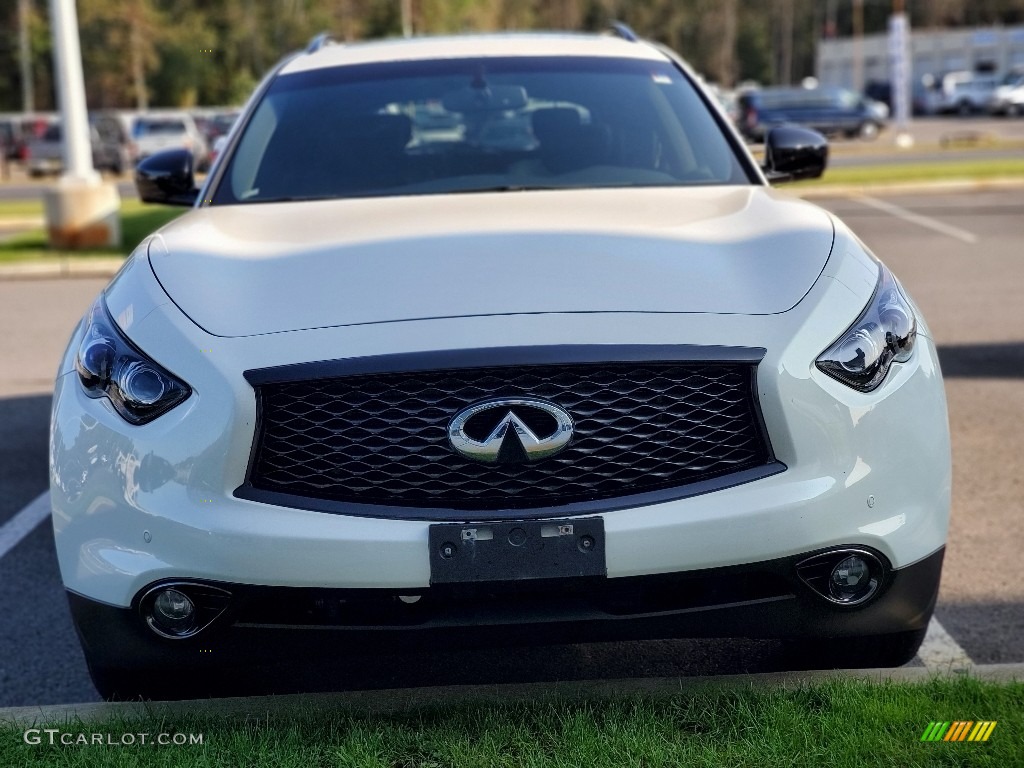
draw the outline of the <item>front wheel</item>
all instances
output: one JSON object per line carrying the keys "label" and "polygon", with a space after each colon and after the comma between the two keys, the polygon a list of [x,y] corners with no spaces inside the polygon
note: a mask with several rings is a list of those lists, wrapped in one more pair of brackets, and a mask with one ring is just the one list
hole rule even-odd
{"label": "front wheel", "polygon": [[927,628],[905,632],[870,636],[785,640],[783,644],[787,665],[790,669],[843,669],[888,668],[903,666],[914,658],[924,639]]}
{"label": "front wheel", "polygon": [[858,134],[862,140],[871,141],[876,139],[879,134],[879,125],[869,121],[862,124],[859,129]]}

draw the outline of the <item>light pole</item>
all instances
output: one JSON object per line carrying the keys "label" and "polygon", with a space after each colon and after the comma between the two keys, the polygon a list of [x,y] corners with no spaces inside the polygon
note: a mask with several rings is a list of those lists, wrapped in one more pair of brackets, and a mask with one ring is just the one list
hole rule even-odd
{"label": "light pole", "polygon": [[29,36],[29,0],[18,0],[19,43],[20,72],[22,84],[22,112],[27,115],[34,111],[34,85],[31,62],[31,54]]}
{"label": "light pole", "polygon": [[62,124],[64,172],[57,184],[47,190],[44,196],[46,217],[51,247],[70,249],[120,245],[119,199],[115,185],[102,183],[99,175],[93,167],[76,10],[74,0],[50,0],[50,17],[54,47],[55,77]]}
{"label": "light pole", "polygon": [[889,22],[889,41],[890,77],[893,113],[896,131],[895,142],[898,147],[907,148],[913,146],[914,142],[910,129],[910,83],[912,67],[910,48],[910,30],[903,0],[894,0],[893,13]]}

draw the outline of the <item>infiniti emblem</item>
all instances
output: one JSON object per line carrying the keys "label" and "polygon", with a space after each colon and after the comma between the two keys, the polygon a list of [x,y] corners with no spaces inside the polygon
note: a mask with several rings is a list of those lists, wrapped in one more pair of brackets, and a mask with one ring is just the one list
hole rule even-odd
{"label": "infiniti emblem", "polygon": [[567,446],[573,435],[574,423],[569,413],[553,403],[533,398],[500,398],[473,404],[459,411],[448,425],[448,437],[453,450],[465,457],[487,463],[523,463],[536,461],[554,455]]}

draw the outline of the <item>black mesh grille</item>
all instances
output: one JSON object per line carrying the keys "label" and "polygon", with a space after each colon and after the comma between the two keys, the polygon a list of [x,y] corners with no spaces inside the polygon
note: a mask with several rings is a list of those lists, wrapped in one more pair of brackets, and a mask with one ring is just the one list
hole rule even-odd
{"label": "black mesh grille", "polygon": [[[667,363],[657,362],[520,366],[363,375],[258,385],[262,415],[249,482],[256,489],[320,499],[371,504],[475,510],[543,508],[678,487],[765,465],[772,459],[761,431],[752,393],[755,365],[746,363]],[[571,444],[557,455],[528,464],[485,464],[460,457],[449,445],[446,428],[457,411],[480,400],[514,396],[541,397],[569,411],[576,426]]]}

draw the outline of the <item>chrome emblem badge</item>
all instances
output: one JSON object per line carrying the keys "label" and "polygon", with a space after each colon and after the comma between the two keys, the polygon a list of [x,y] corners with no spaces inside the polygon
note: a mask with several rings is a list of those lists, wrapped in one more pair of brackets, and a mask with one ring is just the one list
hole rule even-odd
{"label": "chrome emblem badge", "polygon": [[538,399],[525,397],[492,399],[471,405],[458,412],[448,425],[448,436],[451,447],[462,456],[481,462],[499,464],[526,463],[553,456],[567,446],[573,436],[574,424],[569,413],[553,403]]}

